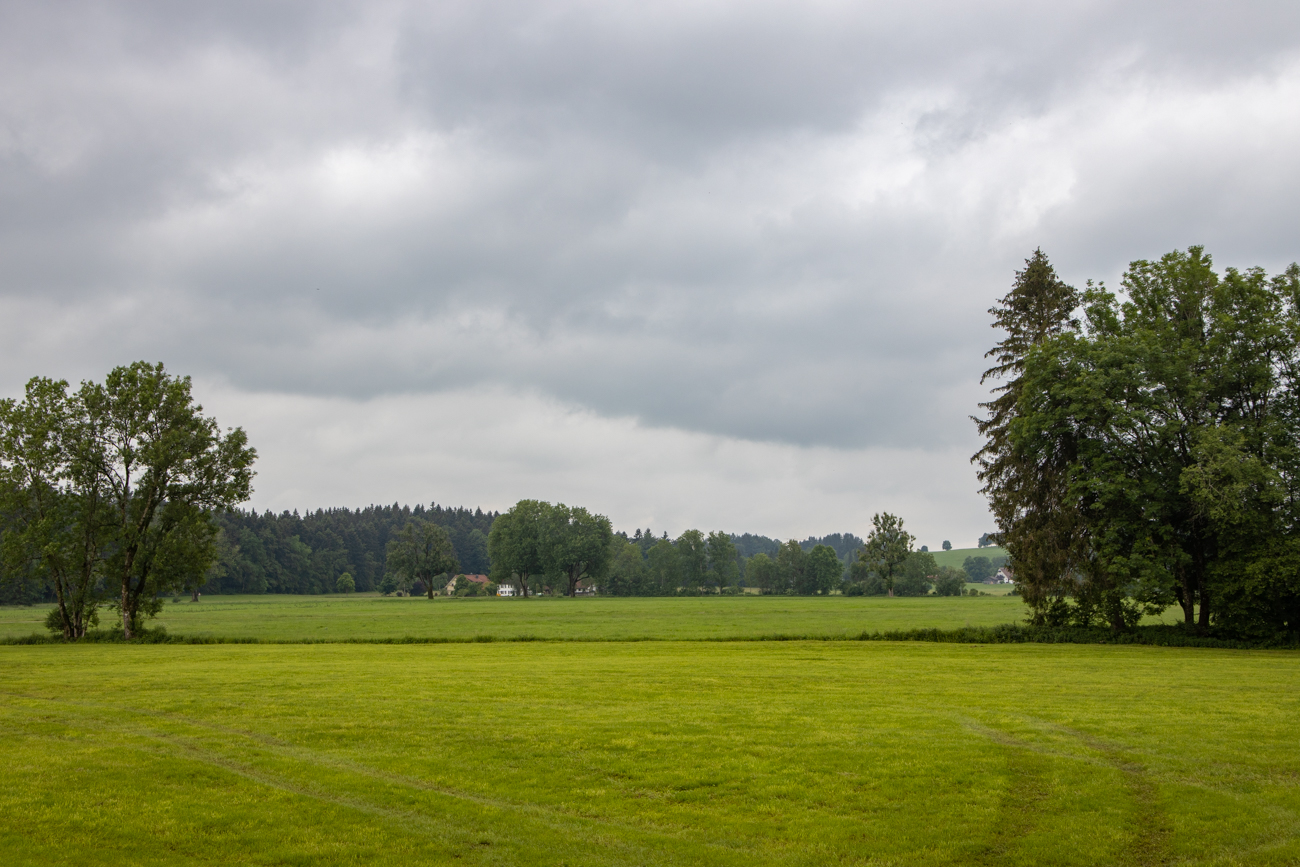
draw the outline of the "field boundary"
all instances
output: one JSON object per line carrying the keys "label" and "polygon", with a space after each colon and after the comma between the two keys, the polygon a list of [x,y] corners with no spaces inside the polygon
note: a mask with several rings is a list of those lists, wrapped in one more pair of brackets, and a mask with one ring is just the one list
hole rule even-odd
{"label": "field boundary", "polygon": [[548,643],[638,643],[649,642],[738,643],[806,641],[813,642],[866,642],[873,641],[977,644],[1092,644],[1211,648],[1216,649],[1269,649],[1300,650],[1300,636],[1291,634],[1255,640],[1223,636],[1194,634],[1179,626],[1145,626],[1122,632],[1099,628],[1039,627],[1016,624],[987,627],[966,627],[951,629],[926,628],[864,632],[856,634],[773,634],[696,637],[632,636],[618,637],[548,637],[532,635],[416,636],[361,638],[353,637],[284,639],[172,634],[161,628],[143,631],[139,638],[124,639],[120,630],[96,630],[74,643],[59,636],[37,634],[0,638],[0,646],[51,645],[91,643],[211,645],[220,644],[298,645],[333,644],[403,645],[543,642]]}

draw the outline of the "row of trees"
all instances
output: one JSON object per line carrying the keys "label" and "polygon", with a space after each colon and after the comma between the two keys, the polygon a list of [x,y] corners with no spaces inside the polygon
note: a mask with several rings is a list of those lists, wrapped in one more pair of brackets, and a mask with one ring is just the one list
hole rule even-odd
{"label": "row of trees", "polygon": [[614,596],[651,596],[737,592],[744,586],[756,588],[765,593],[879,595],[960,595],[967,579],[964,571],[937,567],[932,553],[913,551],[914,540],[897,517],[884,513],[873,518],[873,532],[865,541],[846,533],[827,538],[847,548],[844,558],[830,545],[819,542],[809,549],[796,540],[772,544],[747,557],[742,555],[738,540],[752,544],[763,537],[734,537],[724,532],[685,531],[674,539],[638,529],[632,537],[612,531],[608,519],[583,509],[525,499],[495,520],[489,538],[493,582],[514,584],[524,596],[541,591],[573,595],[581,581]]}
{"label": "row of trees", "polygon": [[23,400],[0,400],[0,575],[16,596],[35,595],[48,587],[56,601],[46,624],[69,639],[81,637],[98,622],[98,608],[105,603],[117,610],[124,634],[130,638],[160,606],[159,594],[199,586],[216,555],[217,515],[249,497],[255,453],[239,428],[224,432],[192,399],[190,379],[169,376],[161,364],[138,363],[111,371],[103,383],[85,382],[74,392],[66,382],[37,377],[28,382]]}
{"label": "row of trees", "polygon": [[1027,261],[1009,294],[991,311],[1005,336],[989,354],[996,362],[984,377],[1002,380],[978,425],[987,443],[974,458],[1032,618],[1039,623],[1107,624],[1117,630],[1135,624],[1142,615],[1179,604],[1187,626],[1202,631],[1215,627],[1248,636],[1300,632],[1300,267],[1271,277],[1261,268],[1217,273],[1203,248],[1193,247],[1150,261],[1134,261],[1124,275],[1120,295],[1091,283],[1081,292],[1061,281],[1040,249]]}

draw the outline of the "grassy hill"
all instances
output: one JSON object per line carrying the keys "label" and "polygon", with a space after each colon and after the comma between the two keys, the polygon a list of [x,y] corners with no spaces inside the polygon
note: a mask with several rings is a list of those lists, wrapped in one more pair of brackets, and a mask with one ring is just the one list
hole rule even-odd
{"label": "grassy hill", "polygon": [[991,559],[1008,556],[1006,550],[997,546],[990,546],[983,548],[973,548],[953,549],[949,551],[933,550],[929,553],[934,555],[937,564],[941,567],[961,568],[964,561],[967,557],[977,557],[982,556]]}

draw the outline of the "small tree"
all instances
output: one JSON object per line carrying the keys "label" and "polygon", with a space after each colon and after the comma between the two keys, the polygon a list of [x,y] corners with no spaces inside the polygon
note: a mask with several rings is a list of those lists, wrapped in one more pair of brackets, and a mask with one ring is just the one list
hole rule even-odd
{"label": "small tree", "polygon": [[903,529],[903,523],[900,518],[888,513],[878,513],[873,518],[873,529],[859,553],[859,564],[869,572],[873,573],[881,579],[890,597],[894,596],[894,580],[900,568],[910,554],[914,537]]}
{"label": "small tree", "polygon": [[403,591],[417,580],[422,583],[430,600],[434,594],[434,577],[445,573],[458,571],[459,566],[451,540],[446,530],[440,526],[414,518],[389,543],[387,554],[387,568],[397,575]]}
{"label": "small tree", "polygon": [[350,573],[344,572],[338,578],[336,582],[336,591],[342,593],[351,593],[355,591],[355,583],[353,578]]}
{"label": "small tree", "polygon": [[717,584],[720,593],[724,588],[737,584],[739,578],[739,566],[737,560],[737,550],[728,533],[717,531],[709,534],[706,544],[706,551],[710,577]]}
{"label": "small tree", "polygon": [[798,589],[801,594],[829,594],[840,582],[843,571],[843,567],[834,550],[828,546],[820,544],[812,549],[805,561],[801,585]]}
{"label": "small tree", "polygon": [[942,544],[942,548],[944,551],[948,551],[952,549],[951,541],[944,540]]}
{"label": "small tree", "polygon": [[937,596],[958,596],[963,595],[966,581],[966,574],[960,570],[949,567],[941,567],[934,581],[934,588]]}
{"label": "small tree", "polygon": [[966,557],[963,563],[963,570],[972,582],[984,582],[993,577],[996,571],[990,559],[983,556]]}

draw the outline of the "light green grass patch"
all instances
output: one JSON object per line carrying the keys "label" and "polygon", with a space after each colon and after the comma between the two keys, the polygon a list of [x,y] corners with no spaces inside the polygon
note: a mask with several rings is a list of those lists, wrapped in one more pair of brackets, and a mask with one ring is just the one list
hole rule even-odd
{"label": "light green grass patch", "polygon": [[[877,631],[999,625],[1024,619],[1025,609],[1020,599],[968,598],[801,597],[767,596],[652,598],[468,598],[380,597],[375,595],[269,596],[209,596],[197,603],[167,601],[160,616],[150,624],[180,635],[291,640],[416,638],[463,640],[482,636],[505,640],[525,636],[549,639],[589,640],[757,638],[767,636],[846,637]],[[49,606],[0,609],[0,637],[25,636],[40,631]],[[107,623],[112,613],[106,610],[101,615]]]}
{"label": "light green grass patch", "polygon": [[437,864],[642,865],[1293,864],[1300,860],[1300,750],[1295,749],[1300,673],[1294,654],[1116,647],[824,643],[667,643],[241,646],[53,646],[0,648],[0,724],[6,749],[0,776],[0,864]]}

